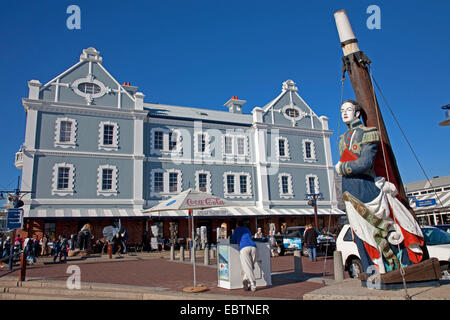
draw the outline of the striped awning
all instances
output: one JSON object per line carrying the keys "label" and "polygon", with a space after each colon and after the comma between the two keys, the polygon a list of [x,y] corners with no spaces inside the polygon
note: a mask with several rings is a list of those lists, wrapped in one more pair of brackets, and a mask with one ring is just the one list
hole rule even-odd
{"label": "striped awning", "polygon": [[110,218],[131,217],[147,217],[139,209],[123,208],[111,208],[107,209],[93,208],[49,208],[42,209],[36,208],[24,212],[24,218],[105,218],[112,217]]}
{"label": "striped awning", "polygon": [[[252,206],[253,207],[245,207],[241,206],[239,207],[234,207],[214,208],[202,210],[194,210],[194,215],[197,217],[211,217],[228,216],[226,217],[235,216],[264,216],[262,217],[279,216],[314,215],[312,208],[310,209],[263,209]],[[188,217],[188,210],[178,210],[177,211],[151,212],[151,217]],[[345,215],[345,213],[338,209],[318,209],[318,215]]]}

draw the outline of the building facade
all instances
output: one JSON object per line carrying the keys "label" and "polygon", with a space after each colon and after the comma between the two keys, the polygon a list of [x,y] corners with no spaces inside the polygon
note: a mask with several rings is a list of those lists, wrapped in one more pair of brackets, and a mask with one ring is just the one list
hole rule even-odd
{"label": "building facade", "polygon": [[450,224],[450,176],[446,176],[444,177],[435,177],[429,180],[426,180],[405,184],[405,189],[411,208],[413,209],[420,224],[425,225],[431,225]]}
{"label": "building facade", "polygon": [[142,211],[188,188],[194,188],[235,202],[235,207],[196,212],[196,226],[206,225],[210,242],[216,240],[216,228],[225,223],[231,232],[233,219],[243,217],[250,218],[252,230],[259,224],[268,234],[268,226],[271,222],[277,231],[285,225],[303,225],[314,220],[313,208],[306,203],[305,194],[321,193],[323,199],[318,202],[319,223],[322,228],[335,221],[343,212],[338,209],[330,144],[330,132],[326,116],[317,116],[301,97],[293,80],[284,81],[280,94],[263,108],[255,107],[250,114],[243,114],[242,107],[246,101],[233,97],[224,104],[228,111],[221,111],[144,102],[145,95],[129,83],[120,84],[104,67],[102,58],[96,49],[89,48],[82,51],[79,62],[42,86],[38,80],[28,81],[29,96],[22,101],[27,115],[25,141],[16,156],[16,167],[22,169],[21,188],[35,192],[24,197],[25,232],[39,235],[43,233],[59,235],[76,233],[85,222],[93,224],[95,237],[101,237],[103,228],[119,218],[129,231],[131,242],[139,242],[144,231],[154,224],[160,225],[162,236],[168,237],[170,225],[178,230],[178,238],[188,237],[187,212],[162,212],[152,216],[144,215]]}

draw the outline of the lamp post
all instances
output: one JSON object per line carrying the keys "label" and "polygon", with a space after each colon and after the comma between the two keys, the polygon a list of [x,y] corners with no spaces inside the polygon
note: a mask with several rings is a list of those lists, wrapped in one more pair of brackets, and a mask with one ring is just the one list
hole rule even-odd
{"label": "lamp post", "polygon": [[323,194],[321,193],[308,193],[310,194],[305,194],[305,199],[308,200],[308,205],[313,206],[314,210],[315,226],[316,229],[319,230],[318,221],[317,202],[317,200],[323,200]]}

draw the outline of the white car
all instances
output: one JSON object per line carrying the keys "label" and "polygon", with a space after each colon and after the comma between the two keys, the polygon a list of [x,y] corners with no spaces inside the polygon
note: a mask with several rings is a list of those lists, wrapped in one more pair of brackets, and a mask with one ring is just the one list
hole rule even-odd
{"label": "white car", "polygon": [[[449,277],[450,253],[450,234],[440,229],[428,226],[421,227],[430,257],[434,257],[439,260],[443,274],[445,278]],[[345,270],[349,272],[350,277],[355,278],[361,273],[363,272],[363,268],[356,244],[353,238],[353,233],[349,224],[345,224],[341,230],[336,240],[336,250],[340,251],[342,254],[343,263]]]}

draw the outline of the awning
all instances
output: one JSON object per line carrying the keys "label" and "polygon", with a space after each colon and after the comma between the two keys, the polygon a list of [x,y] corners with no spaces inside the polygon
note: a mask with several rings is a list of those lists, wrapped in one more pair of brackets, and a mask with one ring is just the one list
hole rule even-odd
{"label": "awning", "polygon": [[[241,206],[239,207],[214,208],[202,210],[194,210],[194,215],[197,217],[217,217],[222,216],[226,217],[241,216],[261,216],[265,217],[276,216],[296,216],[315,215],[312,209],[301,208],[295,209],[262,209],[254,206],[250,207],[245,207]],[[188,210],[178,210],[176,211],[163,211],[150,213],[151,217],[188,217]],[[338,209],[331,209],[318,209],[318,215],[345,215],[345,213]]]}
{"label": "awning", "polygon": [[24,218],[92,218],[106,218],[110,217],[112,218],[129,217],[127,218],[138,217],[144,218],[148,216],[142,213],[140,209],[124,208],[111,208],[107,209],[93,208],[48,208],[42,209],[36,208],[24,212]]}

